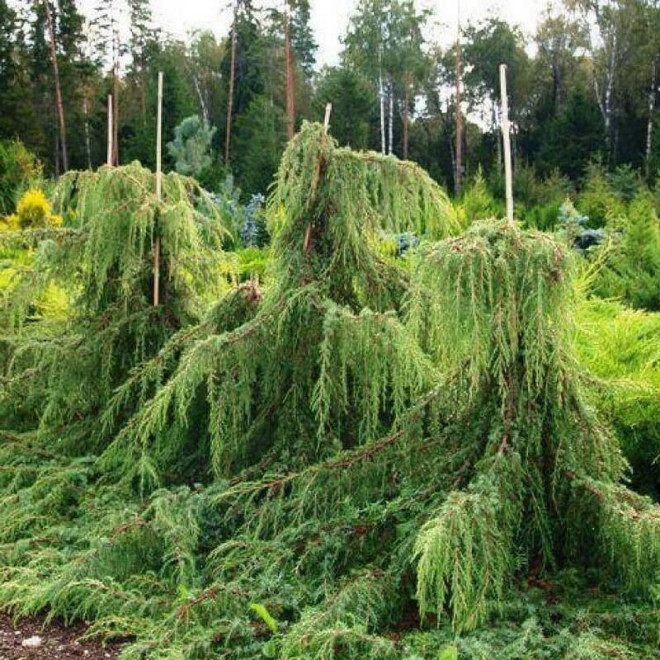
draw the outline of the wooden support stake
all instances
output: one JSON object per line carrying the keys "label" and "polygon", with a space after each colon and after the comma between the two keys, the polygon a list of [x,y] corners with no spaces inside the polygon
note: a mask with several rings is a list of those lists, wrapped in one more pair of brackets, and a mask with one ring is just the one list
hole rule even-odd
{"label": "wooden support stake", "polygon": [[286,82],[285,87],[287,126],[287,139],[290,140],[295,136],[295,84],[294,61],[291,33],[291,17],[290,4],[291,0],[286,0],[285,5],[285,22],[284,29],[285,35],[284,51],[285,57],[285,78]]}
{"label": "wooden support stake", "polygon": [[500,68],[501,102],[502,102],[502,116],[501,120],[504,149],[505,171],[506,195],[507,217],[508,222],[512,224],[514,222],[513,209],[512,177],[511,143],[510,145],[510,128],[508,112],[507,82],[506,77],[506,65],[501,63]]}
{"label": "wooden support stake", "polygon": [[107,148],[107,166],[113,166],[113,104],[112,95],[108,95],[108,125]]}
{"label": "wooden support stake", "polygon": [[[159,204],[162,200],[162,109],[163,87],[163,72],[159,72],[158,77],[158,92],[157,125],[156,164],[156,194]],[[156,234],[154,246],[154,272],[153,295],[153,305],[158,307],[159,303],[160,254],[160,237],[158,234],[158,228],[156,225],[155,230]]]}
{"label": "wooden support stake", "polygon": [[324,128],[324,133],[327,134],[329,129],[330,116],[332,110],[332,106],[331,102],[326,104],[324,122],[323,126]]}

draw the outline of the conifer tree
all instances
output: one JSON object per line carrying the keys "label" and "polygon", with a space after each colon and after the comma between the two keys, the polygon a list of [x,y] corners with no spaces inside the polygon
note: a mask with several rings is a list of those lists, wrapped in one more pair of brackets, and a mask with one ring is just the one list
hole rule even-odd
{"label": "conifer tree", "polygon": [[[306,124],[286,149],[268,207],[272,270],[265,292],[255,282],[233,289],[190,323],[185,320],[189,290],[218,268],[198,257],[211,254],[218,225],[204,214],[205,196],[187,180],[170,175],[163,206],[153,204],[153,176],[136,166],[66,178],[57,201],[75,200],[67,234],[23,233],[13,239],[59,238],[43,243],[30,289],[82,253],[74,331],[42,326],[38,357],[31,332],[0,345],[9,358],[0,399],[0,462],[11,469],[0,471],[0,605],[22,615],[48,610],[49,615],[93,621],[92,633],[129,638],[125,658],[362,658],[383,659],[456,652],[458,643],[495,657],[597,657],[603,648],[632,656],[634,632],[609,642],[587,627],[581,612],[575,628],[550,631],[533,619],[520,627],[494,621],[505,640],[498,646],[489,630],[477,638],[462,637],[495,613],[525,610],[532,600],[510,603],[517,573],[540,562],[549,570],[590,565],[602,584],[620,584],[619,597],[640,593],[634,625],[646,636],[657,622],[646,603],[660,562],[659,507],[621,486],[626,467],[613,436],[589,405],[589,380],[573,359],[571,318],[575,295],[571,253],[552,237],[495,221],[475,225],[463,237],[448,238],[457,222],[445,193],[413,163],[338,147],[319,125]],[[160,311],[149,307],[150,245],[155,231],[169,250],[170,303]],[[399,262],[383,255],[382,235],[407,231],[430,238],[413,257]],[[111,384],[96,400],[94,349],[110,345]],[[24,381],[39,382],[43,352],[60,359],[46,386],[21,390]],[[104,215],[95,214],[108,199],[117,200]],[[434,614],[439,630],[428,631]]]}
{"label": "conifer tree", "polygon": [[[77,449],[98,446],[108,434],[99,416],[115,387],[125,379],[131,368],[154,353],[167,337],[200,314],[201,286],[217,281],[212,265],[218,261],[211,253],[219,247],[224,230],[212,201],[193,180],[171,174],[164,177],[162,205],[155,198],[155,176],[135,163],[120,169],[103,168],[97,172],[73,172],[59,180],[54,192],[55,209],[66,216],[62,228],[3,234],[3,241],[37,246],[34,267],[23,275],[10,304],[15,329],[4,333],[3,341],[12,356],[3,369],[3,401],[10,401],[2,414],[5,424],[11,419],[22,429],[36,423],[38,433],[48,438],[56,426],[62,442],[82,443]],[[70,324],[58,325],[59,340],[51,343],[49,333],[23,325],[35,300],[55,282],[72,292],[73,317]],[[160,235],[164,265],[161,270],[162,310],[150,306],[152,242]]]}
{"label": "conifer tree", "polygon": [[[193,393],[204,387],[208,399],[211,459],[217,476],[228,475],[251,464],[259,456],[288,452],[291,438],[296,438],[295,462],[317,460],[347,446],[367,444],[382,436],[398,412],[404,411],[428,377],[426,362],[413,348],[391,312],[396,310],[405,287],[405,273],[381,260],[373,246],[378,230],[401,231],[406,229],[437,236],[447,233],[455,219],[445,194],[413,165],[338,148],[318,125],[306,124],[283,158],[270,208],[275,283],[251,321],[229,332],[199,339],[185,350],[171,379],[141,411],[116,440],[118,447],[134,446],[143,451],[167,428],[176,427],[179,434],[185,434],[187,406],[194,402]],[[136,386],[144,390],[145,384],[136,375],[118,392],[117,402],[130,399]],[[161,379],[161,371],[148,365],[143,371],[147,382]]]}
{"label": "conifer tree", "polygon": [[511,224],[490,223],[476,225],[460,238],[441,243],[421,256],[414,281],[410,320],[424,346],[444,365],[455,385],[449,397],[470,452],[463,474],[433,517],[422,528],[416,540],[417,594],[422,616],[433,612],[441,617],[448,604],[454,628],[460,632],[475,628],[501,600],[516,570],[538,559],[552,569],[570,562],[595,565],[618,576],[629,592],[648,589],[644,576],[657,572],[660,559],[660,508],[622,486],[626,465],[614,436],[589,406],[584,381],[573,354],[572,306],[576,300],[570,255],[561,245],[542,233],[524,232]]}

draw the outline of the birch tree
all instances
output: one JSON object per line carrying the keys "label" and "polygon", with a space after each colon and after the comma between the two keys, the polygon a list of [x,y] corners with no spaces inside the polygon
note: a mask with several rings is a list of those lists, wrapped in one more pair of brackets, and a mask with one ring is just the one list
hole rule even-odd
{"label": "birch tree", "polygon": [[[386,33],[390,3],[386,0],[359,0],[355,13],[351,17],[349,29],[344,39],[345,49],[343,55],[345,63],[356,67],[373,80],[377,91],[379,103],[380,135],[381,151],[384,155],[391,146],[391,138],[388,146],[386,128],[386,90],[385,86],[387,58],[386,50],[387,46]],[[390,86],[388,83],[388,92],[391,98]],[[393,132],[390,126],[390,139]]]}
{"label": "birch tree", "polygon": [[602,118],[605,130],[605,147],[608,160],[611,164],[615,157],[615,118],[617,111],[617,85],[620,84],[623,68],[629,60],[635,38],[635,16],[641,4],[638,0],[569,0],[568,6],[582,22],[588,38],[588,52],[590,56],[593,92]]}

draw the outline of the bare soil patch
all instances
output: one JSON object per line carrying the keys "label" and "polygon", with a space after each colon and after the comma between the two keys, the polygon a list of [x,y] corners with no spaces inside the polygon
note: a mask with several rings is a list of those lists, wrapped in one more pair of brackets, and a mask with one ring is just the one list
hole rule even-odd
{"label": "bare soil patch", "polygon": [[[119,657],[120,644],[104,644],[93,641],[78,641],[86,631],[84,623],[66,627],[60,622],[55,621],[45,627],[43,621],[37,618],[24,619],[14,623],[10,617],[0,613],[0,660],[29,660],[33,659],[50,660],[86,659],[91,660],[115,660]],[[24,646],[24,642],[32,639],[33,644],[37,636],[42,642],[37,646]]]}

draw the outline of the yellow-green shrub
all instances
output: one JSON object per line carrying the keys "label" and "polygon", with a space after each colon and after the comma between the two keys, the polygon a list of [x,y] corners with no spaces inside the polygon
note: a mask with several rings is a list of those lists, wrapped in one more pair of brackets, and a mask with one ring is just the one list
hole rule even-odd
{"label": "yellow-green shrub", "polygon": [[36,189],[30,189],[22,196],[17,205],[17,216],[18,224],[21,229],[25,229],[41,227],[55,227],[62,225],[62,217],[59,215],[52,214],[50,204],[43,191]]}
{"label": "yellow-green shrub", "polygon": [[42,166],[36,157],[18,140],[6,141],[0,141],[0,215],[7,213],[14,207],[17,196],[29,186],[42,177]]}

